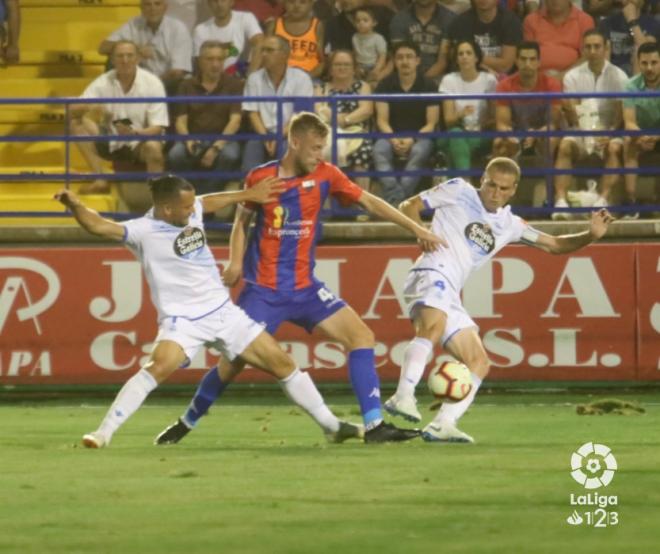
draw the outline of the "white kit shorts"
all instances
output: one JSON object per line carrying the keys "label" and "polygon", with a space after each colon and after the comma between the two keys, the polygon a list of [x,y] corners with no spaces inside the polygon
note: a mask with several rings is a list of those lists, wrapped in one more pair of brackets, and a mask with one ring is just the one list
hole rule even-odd
{"label": "white kit shorts", "polygon": [[407,304],[409,318],[414,319],[418,309],[425,306],[437,309],[447,314],[447,321],[441,342],[444,346],[456,332],[466,328],[478,328],[465,309],[462,304],[459,292],[449,283],[443,274],[433,269],[414,268],[409,272],[404,285],[404,298]]}
{"label": "white kit shorts", "polygon": [[180,316],[168,317],[161,321],[155,342],[167,340],[179,344],[186,354],[189,363],[202,345],[212,347],[221,352],[231,361],[242,353],[257,336],[264,330],[264,326],[254,321],[240,308],[228,299],[223,305],[209,313],[194,319],[185,318]]}

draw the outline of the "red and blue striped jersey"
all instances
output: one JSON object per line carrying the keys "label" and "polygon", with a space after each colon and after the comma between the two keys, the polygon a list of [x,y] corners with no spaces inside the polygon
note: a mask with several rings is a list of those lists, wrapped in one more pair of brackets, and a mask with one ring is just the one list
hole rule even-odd
{"label": "red and blue striped jersey", "polygon": [[[348,178],[340,169],[329,163],[321,162],[314,171],[304,176],[284,179],[285,188],[276,201],[264,205],[246,203],[244,207],[256,213],[256,225],[250,237],[244,260],[244,276],[246,281],[262,286],[285,291],[303,289],[314,283],[315,249],[320,233],[320,211],[329,195],[336,197],[342,205],[349,205],[359,200],[363,190]],[[246,178],[245,187],[249,188],[264,178],[278,175],[279,161],[276,160],[253,169]]]}

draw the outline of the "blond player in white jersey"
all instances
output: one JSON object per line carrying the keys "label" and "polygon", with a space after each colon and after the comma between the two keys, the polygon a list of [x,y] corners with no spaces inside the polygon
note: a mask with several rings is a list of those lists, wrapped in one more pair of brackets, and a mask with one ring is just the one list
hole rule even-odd
{"label": "blond player in white jersey", "polygon": [[460,292],[470,273],[485,263],[508,243],[521,242],[553,254],[565,254],[579,249],[604,236],[613,217],[604,209],[592,213],[589,230],[576,234],[553,236],[540,232],[512,213],[507,204],[515,193],[520,179],[520,168],[512,159],[499,157],[490,161],[481,179],[481,189],[476,189],[461,178],[452,179],[403,202],[399,209],[414,220],[420,223],[420,212],[433,208],[432,232],[448,241],[448,247],[421,254],[408,274],[404,289],[410,317],[413,323],[416,335],[406,348],[397,392],[383,405],[388,412],[414,422],[422,421],[413,395],[437,342],[451,355],[466,365],[472,372],[473,386],[468,396],[460,402],[443,404],[435,418],[423,429],[422,437],[429,442],[474,442],[473,438],[456,428],[457,421],[468,409],[490,368],[490,362],[479,335],[477,326],[462,306]]}
{"label": "blond player in white jersey", "polygon": [[307,412],[321,427],[331,442],[341,442],[349,438],[361,438],[364,430],[359,426],[338,420],[325,404],[309,375],[297,369],[294,362],[268,333],[232,302],[207,243],[202,217],[202,212],[214,212],[228,205],[243,202],[268,203],[283,190],[282,182],[276,177],[266,178],[252,188],[242,191],[218,193],[196,197],[193,185],[178,177],[169,175],[149,181],[154,205],[145,216],[122,223],[106,219],[87,207],[69,189],[61,191],[54,197],[70,209],[78,223],[91,233],[125,243],[141,263],[150,287],[152,301],[158,313],[159,330],[148,362],[124,384],[97,430],[83,436],[83,444],[90,448],[101,448],[109,444],[115,431],[141,406],[148,394],[180,367],[185,367],[204,344],[213,346],[231,361],[239,356],[248,363],[264,370],[277,378],[288,397]]}

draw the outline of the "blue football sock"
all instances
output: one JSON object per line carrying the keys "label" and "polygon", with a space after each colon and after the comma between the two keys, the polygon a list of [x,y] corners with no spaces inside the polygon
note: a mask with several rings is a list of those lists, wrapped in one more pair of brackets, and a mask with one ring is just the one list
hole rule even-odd
{"label": "blue football sock", "polygon": [[216,365],[208,370],[202,379],[187,410],[182,418],[187,425],[192,428],[196,425],[199,419],[207,413],[209,408],[225,389],[228,384],[221,381]]}
{"label": "blue football sock", "polygon": [[374,350],[371,348],[361,348],[350,352],[348,358],[349,373],[352,386],[359,403],[365,426],[369,428],[382,421],[379,378],[375,368],[375,361]]}

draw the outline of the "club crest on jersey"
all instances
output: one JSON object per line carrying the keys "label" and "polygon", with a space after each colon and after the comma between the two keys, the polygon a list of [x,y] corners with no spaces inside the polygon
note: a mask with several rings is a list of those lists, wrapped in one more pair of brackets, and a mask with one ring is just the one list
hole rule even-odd
{"label": "club crest on jersey", "polygon": [[204,247],[206,242],[203,230],[195,227],[186,227],[176,238],[173,245],[176,255],[180,257],[186,257],[190,254],[196,252]]}
{"label": "club crest on jersey", "polygon": [[472,222],[467,225],[464,232],[467,239],[472,247],[477,249],[485,254],[491,253],[495,247],[495,238],[489,225],[478,222]]}
{"label": "club crest on jersey", "polygon": [[315,181],[312,179],[308,180],[304,180],[301,185],[303,189],[310,189],[314,187],[315,185]]}

